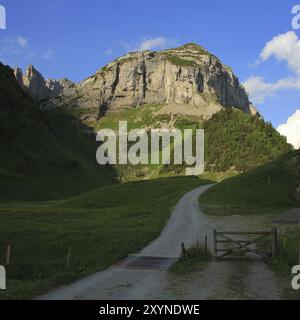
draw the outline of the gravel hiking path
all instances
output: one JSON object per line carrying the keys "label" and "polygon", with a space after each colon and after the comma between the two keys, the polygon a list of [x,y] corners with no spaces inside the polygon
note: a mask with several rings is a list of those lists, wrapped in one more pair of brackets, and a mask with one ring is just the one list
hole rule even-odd
{"label": "gravel hiking path", "polygon": [[[168,300],[177,299],[181,300],[190,299],[274,299],[281,299],[282,284],[264,262],[257,260],[250,261],[212,261],[203,266],[202,270],[185,275],[176,275],[167,271],[132,269],[126,269],[119,266],[113,266],[104,271],[95,274],[42,296],[40,300],[68,300],[72,299],[83,300],[112,300],[135,299],[139,300],[150,299],[164,299]],[[212,235],[213,229],[223,230],[234,229],[239,230],[248,225],[242,217],[226,217],[222,218],[208,217],[199,210],[198,197],[211,186],[203,186],[186,194],[177,204],[167,225],[158,238],[142,250],[138,255],[160,257],[179,257],[181,252],[180,244],[184,242],[188,248],[207,234],[209,241],[209,247],[212,248]]]}

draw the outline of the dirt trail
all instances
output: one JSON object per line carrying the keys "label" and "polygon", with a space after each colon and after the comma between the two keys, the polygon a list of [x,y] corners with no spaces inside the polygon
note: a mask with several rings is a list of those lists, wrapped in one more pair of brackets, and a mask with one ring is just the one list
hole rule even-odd
{"label": "dirt trail", "polygon": [[[124,269],[115,266],[52,292],[40,298],[48,300],[57,299],[91,299],[95,300],[126,299],[254,299],[281,299],[281,291],[280,284],[266,264],[261,261],[254,260],[245,262],[218,262],[212,261],[200,271],[184,276],[173,275],[166,271],[143,270],[133,269]],[[180,245],[183,241],[187,246],[194,244],[198,238],[202,239],[206,234],[209,238],[209,246],[212,247],[212,230],[216,228],[220,230],[237,228],[245,223],[243,219],[235,217],[221,218],[212,218],[205,215],[199,210],[198,199],[201,194],[211,186],[205,186],[196,189],[184,196],[174,209],[171,217],[166,227],[158,238],[141,251],[139,255],[147,256],[176,257],[180,256]]]}

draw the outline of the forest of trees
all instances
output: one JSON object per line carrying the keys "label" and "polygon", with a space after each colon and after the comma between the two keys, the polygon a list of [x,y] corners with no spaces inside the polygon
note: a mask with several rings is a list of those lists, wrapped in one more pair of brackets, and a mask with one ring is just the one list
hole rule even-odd
{"label": "forest of trees", "polygon": [[252,117],[236,109],[227,109],[216,114],[204,124],[205,132],[205,149],[206,171],[212,171],[223,172],[232,169],[241,172],[257,166],[268,161],[275,159],[279,156],[293,149],[293,147],[286,142],[286,138],[282,136],[273,128],[272,124],[265,121],[256,116]]}

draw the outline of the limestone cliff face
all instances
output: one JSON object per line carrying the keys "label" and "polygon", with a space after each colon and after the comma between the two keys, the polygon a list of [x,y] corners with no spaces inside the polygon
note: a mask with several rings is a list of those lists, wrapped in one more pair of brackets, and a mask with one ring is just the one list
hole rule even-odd
{"label": "limestone cliff face", "polygon": [[70,80],[66,78],[63,78],[58,80],[52,79],[47,79],[45,83],[46,87],[50,90],[51,94],[51,97],[57,97],[64,94],[66,95],[68,94],[75,93],[75,90],[72,90],[75,88],[75,84]]}
{"label": "limestone cliff face", "polygon": [[35,69],[33,65],[29,65],[26,70],[24,76],[21,68],[15,68],[14,73],[17,80],[23,89],[35,100],[39,102],[53,98],[61,95],[65,92],[69,92],[74,85],[72,81],[64,78],[59,80],[49,79],[45,80],[41,73]]}
{"label": "limestone cliff face", "polygon": [[183,112],[191,106],[206,119],[215,113],[226,107],[234,107],[242,110],[247,113],[252,114],[256,113],[256,109],[251,104],[245,90],[230,68],[222,64],[220,60],[196,44],[189,44],[179,48],[157,52],[146,51],[130,53],[114,61],[101,69],[94,75],[83,81],[76,86],[76,94],[65,95],[61,102],[77,107],[89,109],[92,115],[99,118],[107,112],[128,107],[135,107],[149,104],[180,105]]}
{"label": "limestone cliff face", "polygon": [[80,108],[85,118],[98,119],[108,112],[125,108],[146,105],[159,104],[167,106],[166,112],[197,114],[207,119],[224,108],[233,107],[240,109],[249,114],[257,114],[256,110],[251,104],[244,88],[230,68],[221,63],[219,59],[196,44],[188,44],[178,48],[157,52],[147,51],[130,53],[114,61],[96,72],[97,73],[76,85],[66,79],[62,81],[51,80],[45,81],[36,70],[30,67],[23,78],[23,84],[38,101],[49,99],[41,105],[46,109],[55,106],[65,105],[71,108]]}

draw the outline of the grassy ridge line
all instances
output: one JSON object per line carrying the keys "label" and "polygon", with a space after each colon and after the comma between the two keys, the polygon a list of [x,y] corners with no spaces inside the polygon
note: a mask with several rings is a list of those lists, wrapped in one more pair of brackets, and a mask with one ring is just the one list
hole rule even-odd
{"label": "grassy ridge line", "polygon": [[[11,265],[7,267],[8,283],[8,290],[0,293],[0,299],[29,298],[47,291],[60,285],[69,283],[77,279],[106,268],[129,254],[137,252],[158,236],[168,220],[172,208],[184,194],[193,189],[210,182],[196,178],[182,177],[184,178],[171,178],[147,181],[134,182],[101,188],[64,201],[43,204],[1,205],[0,210],[0,265],[5,263],[5,248],[9,243],[12,248],[12,258]],[[71,264],[69,268],[65,268],[67,252],[72,247]]]}
{"label": "grassy ridge line", "polygon": [[242,215],[255,214],[276,214],[293,207],[299,207],[299,203],[295,198],[296,189],[299,184],[299,177],[300,177],[298,164],[295,166],[295,161],[299,164],[300,156],[300,151],[291,152],[275,161],[251,170],[242,174],[223,181],[204,193],[200,198],[200,204],[207,213],[213,215],[227,215],[238,214]]}
{"label": "grassy ridge line", "polygon": [[106,185],[115,183],[116,173],[110,166],[100,167],[95,160],[95,156],[98,145],[95,139],[82,134],[81,129],[89,129],[82,125],[79,129],[79,122],[66,111],[61,109],[48,112],[41,112],[38,105],[23,91],[14,76],[13,70],[0,63],[0,201],[19,200],[17,201],[62,199]]}

